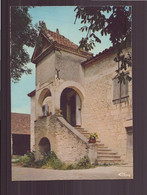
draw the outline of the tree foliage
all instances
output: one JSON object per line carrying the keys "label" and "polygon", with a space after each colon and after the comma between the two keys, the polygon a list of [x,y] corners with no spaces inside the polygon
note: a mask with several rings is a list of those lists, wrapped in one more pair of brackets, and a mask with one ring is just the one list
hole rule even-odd
{"label": "tree foliage", "polygon": [[[79,48],[86,49],[84,50],[89,51],[94,48],[95,44],[95,42],[101,43],[101,40],[99,35],[104,36],[105,34],[105,36],[109,35],[110,36],[110,40],[112,43],[114,50],[117,50],[117,55],[115,59],[114,60],[120,65],[116,71],[121,82],[121,78],[122,78],[127,67],[132,65],[131,60],[131,54],[129,54],[126,58],[122,53],[122,49],[126,48],[131,45],[131,36],[132,28],[131,23],[132,19],[131,14],[131,8],[127,6],[116,7],[114,6],[105,6],[103,7],[75,7],[76,15],[75,23],[77,19],[80,19],[82,25],[84,25],[79,29],[83,32],[86,32],[86,36],[81,39]],[[128,77],[128,80],[130,80],[130,77]]]}
{"label": "tree foliage", "polygon": [[18,82],[23,74],[29,74],[31,73],[31,69],[28,68],[27,65],[30,60],[30,59],[29,55],[25,49],[25,46],[32,47],[34,47],[37,39],[37,29],[33,27],[31,17],[28,12],[29,7],[11,7],[11,18],[10,45],[10,70],[11,78],[13,82]]}

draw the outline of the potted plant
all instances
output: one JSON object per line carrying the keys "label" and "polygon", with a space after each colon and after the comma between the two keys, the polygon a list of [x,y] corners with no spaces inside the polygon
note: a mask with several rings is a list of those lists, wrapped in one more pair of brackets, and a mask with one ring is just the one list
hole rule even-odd
{"label": "potted plant", "polygon": [[56,109],[56,114],[61,115],[62,111],[61,109]]}
{"label": "potted plant", "polygon": [[97,133],[93,133],[89,135],[89,143],[96,143],[96,140],[98,137]]}

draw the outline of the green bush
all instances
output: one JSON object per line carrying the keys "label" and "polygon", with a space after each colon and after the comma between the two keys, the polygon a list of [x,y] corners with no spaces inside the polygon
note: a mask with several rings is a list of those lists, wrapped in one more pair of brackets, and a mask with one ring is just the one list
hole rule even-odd
{"label": "green bush", "polygon": [[65,164],[61,162],[53,151],[52,152],[45,154],[44,153],[44,157],[42,161],[43,161],[42,164],[44,167],[51,167],[55,169],[62,169]]}
{"label": "green bush", "polygon": [[62,169],[65,165],[65,164],[61,162],[58,158],[56,159],[57,158],[52,158],[51,161],[51,167],[55,169]]}
{"label": "green bush", "polygon": [[30,160],[29,156],[25,155],[21,157],[20,156],[19,162],[24,164],[28,163],[27,164],[31,162],[31,158]]}
{"label": "green bush", "polygon": [[75,166],[72,164],[70,164],[66,166],[67,171],[68,170],[75,169]]}
{"label": "green bush", "polygon": [[76,164],[75,168],[78,169],[92,168],[94,166],[92,166],[88,157],[89,156],[85,156]]}
{"label": "green bush", "polygon": [[42,160],[38,160],[33,162],[32,161],[31,166],[37,168],[41,168],[43,165],[43,161]]}
{"label": "green bush", "polygon": [[80,169],[91,168],[95,166],[92,166],[88,157],[86,156],[85,156],[76,164],[66,164],[60,161],[62,160],[58,159],[58,158],[54,152],[49,152],[51,153],[44,154],[44,158],[40,161],[34,162],[37,163],[38,163],[40,167],[47,168],[53,167],[51,168],[55,169],[66,170],[76,169]]}
{"label": "green bush", "polygon": [[44,164],[45,164],[52,160],[53,159],[57,159],[57,158],[56,154],[52,151],[48,153],[46,153],[44,154],[43,163]]}
{"label": "green bush", "polygon": [[35,161],[35,152],[27,152],[26,154],[30,159],[32,162]]}
{"label": "green bush", "polygon": [[23,156],[20,157],[18,161],[18,163],[24,164],[22,165],[26,167],[32,166],[30,165],[35,161],[35,157],[34,152],[29,152],[27,153]]}

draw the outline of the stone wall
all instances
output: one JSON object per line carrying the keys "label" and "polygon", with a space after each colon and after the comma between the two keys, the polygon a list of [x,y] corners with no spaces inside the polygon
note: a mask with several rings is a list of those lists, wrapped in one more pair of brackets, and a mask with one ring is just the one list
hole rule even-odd
{"label": "stone wall", "polygon": [[83,84],[84,80],[84,72],[82,67],[80,63],[87,59],[73,54],[61,51],[54,51],[48,55],[36,65],[36,83],[37,87],[39,83],[40,86],[47,82],[49,83],[55,80],[57,76],[57,74],[56,69],[60,70],[59,75],[60,79],[78,82],[82,84]]}
{"label": "stone wall", "polygon": [[55,115],[54,115],[50,117],[44,117],[40,119],[38,119],[35,123],[35,144],[37,153],[36,154],[36,159],[38,159],[41,157],[39,151],[39,144],[40,140],[44,137],[48,138],[49,141],[51,146],[51,151],[54,151],[58,157],[62,162],[69,163],[74,163],[78,162],[81,158],[88,154],[88,144],[86,143],[86,139],[76,130],[72,127],[61,117],[60,116],[61,120]]}
{"label": "stone wall", "polygon": [[128,101],[123,103],[113,104],[112,100],[113,100],[113,79],[115,75],[115,70],[117,69],[117,65],[114,61],[115,55],[112,55],[90,66],[85,68],[85,98],[82,109],[82,117],[83,127],[90,132],[97,132],[101,141],[105,143],[109,147],[120,154],[123,159],[127,158],[126,157],[127,149],[127,141],[126,126],[132,126],[132,80],[129,84],[129,97]]}
{"label": "stone wall", "polygon": [[[127,102],[115,104],[112,102],[113,98],[113,79],[115,75],[115,70],[117,69],[117,65],[114,61],[115,54],[114,54],[90,66],[85,68],[85,98],[82,110],[82,117],[83,125],[88,131],[93,132],[97,132],[101,141],[105,143],[109,147],[121,155],[122,159],[126,159],[127,149],[127,138],[126,127],[132,126],[132,80],[129,84],[129,98]],[[130,72],[131,74],[131,69]]]}
{"label": "stone wall", "polygon": [[54,51],[52,52],[48,55],[36,65],[36,85],[40,85],[40,86],[45,83],[47,82],[49,83],[54,80],[55,76],[55,55]]}
{"label": "stone wall", "polygon": [[77,82],[81,84],[84,84],[84,73],[83,69],[81,65],[81,61],[82,62],[87,59],[73,54],[61,51],[56,51],[55,54],[56,54],[55,65],[56,69],[60,70],[59,75],[60,75],[60,79],[63,79],[65,81],[73,81]]}

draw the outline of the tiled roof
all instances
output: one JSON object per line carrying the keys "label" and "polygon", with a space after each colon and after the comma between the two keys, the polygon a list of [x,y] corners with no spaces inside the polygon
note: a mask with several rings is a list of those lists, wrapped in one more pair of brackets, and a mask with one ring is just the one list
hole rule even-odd
{"label": "tiled roof", "polygon": [[49,30],[46,30],[45,33],[49,39],[55,41],[59,44],[63,46],[66,46],[73,49],[78,49],[78,45],[75,44],[68,39],[64,37],[64,36],[57,33],[53,32]]}
{"label": "tiled roof", "polygon": [[33,97],[35,95],[36,91],[37,90],[34,90],[26,95],[30,96],[28,97]]}
{"label": "tiled roof", "polygon": [[71,41],[65,37],[63,35],[59,34],[59,30],[58,30],[55,32],[49,30],[45,30],[40,32],[40,36],[41,36],[45,37],[50,44],[43,50],[38,53],[37,52],[37,45],[36,47],[33,54],[31,61],[36,64],[42,59],[49,53],[54,49],[61,50],[78,55],[79,56],[83,57],[88,59],[89,58],[92,56],[93,56],[93,54],[84,50],[80,49],[79,51],[78,46]]}
{"label": "tiled roof", "polygon": [[81,63],[83,66],[90,65],[98,61],[103,59],[112,54],[116,51],[115,50],[113,47],[108,48],[110,49],[105,49],[105,50],[99,53],[95,56],[92,57]]}
{"label": "tiled roof", "polygon": [[14,134],[30,134],[30,114],[15,113],[11,113],[11,133]]}

